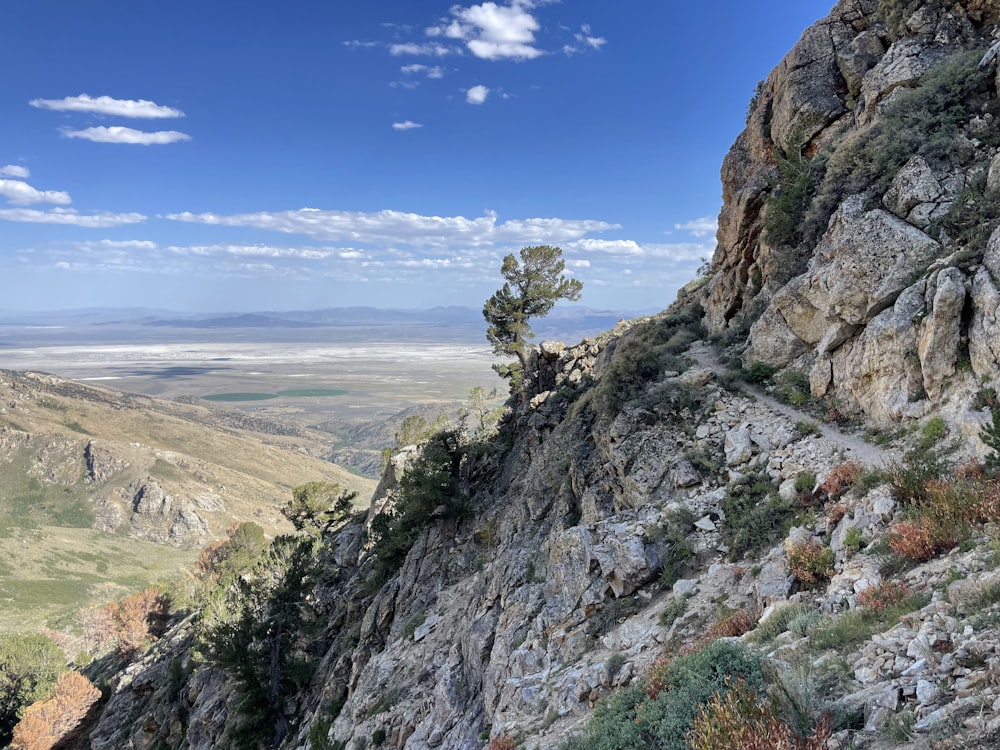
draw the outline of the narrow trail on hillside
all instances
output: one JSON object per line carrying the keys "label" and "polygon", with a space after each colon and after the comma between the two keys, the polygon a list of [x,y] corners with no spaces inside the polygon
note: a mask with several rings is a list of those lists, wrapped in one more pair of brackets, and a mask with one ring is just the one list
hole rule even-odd
{"label": "narrow trail on hillside", "polygon": [[[821,435],[845,451],[852,459],[860,464],[884,468],[900,460],[900,456],[896,451],[885,449],[867,442],[857,436],[845,433],[835,426],[817,421],[813,415],[777,400],[758,387],[744,381],[736,380],[737,389],[774,411],[796,421],[805,421],[816,424]],[[704,342],[695,342],[685,354],[701,366],[718,375],[737,375],[719,361],[714,350]]]}

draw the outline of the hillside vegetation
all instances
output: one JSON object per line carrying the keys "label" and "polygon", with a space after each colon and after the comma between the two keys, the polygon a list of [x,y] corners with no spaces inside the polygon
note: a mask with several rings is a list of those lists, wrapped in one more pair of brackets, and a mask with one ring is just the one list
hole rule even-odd
{"label": "hillside vegetation", "polygon": [[267,433],[268,424],[198,406],[127,394],[44,375],[3,371],[0,377],[0,594],[5,602],[0,629],[32,630],[42,624],[65,626],[81,606],[106,602],[157,582],[188,574],[200,548],[223,535],[235,521],[253,518],[271,534],[291,529],[279,511],[297,485],[310,480],[331,480],[367,493],[374,484],[306,453],[306,447],[321,453],[321,438],[310,447],[308,437]]}

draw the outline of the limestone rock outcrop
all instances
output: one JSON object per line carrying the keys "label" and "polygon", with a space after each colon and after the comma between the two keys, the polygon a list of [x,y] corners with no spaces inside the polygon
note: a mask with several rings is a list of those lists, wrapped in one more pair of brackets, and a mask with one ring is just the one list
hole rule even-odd
{"label": "limestone rock outcrop", "polygon": [[[760,362],[806,374],[814,398],[835,398],[838,405],[882,424],[920,418],[929,408],[947,405],[945,416],[959,429],[969,396],[984,384],[1000,383],[998,261],[1000,150],[993,135],[1000,115],[1000,97],[991,67],[979,73],[975,65],[998,34],[997,10],[976,2],[918,4],[908,16],[899,4],[841,0],[827,18],[814,25],[758,89],[745,129],[735,141],[722,167],[723,201],[712,275],[700,295],[710,331],[749,330],[745,342],[736,340],[745,365]],[[789,164],[807,164],[813,179],[798,209],[781,202],[782,189],[802,190],[802,184],[787,183]],[[769,212],[796,210],[797,235],[772,237],[767,229]],[[961,93],[951,84],[972,77],[980,82]],[[946,122],[943,105],[958,113]]]}

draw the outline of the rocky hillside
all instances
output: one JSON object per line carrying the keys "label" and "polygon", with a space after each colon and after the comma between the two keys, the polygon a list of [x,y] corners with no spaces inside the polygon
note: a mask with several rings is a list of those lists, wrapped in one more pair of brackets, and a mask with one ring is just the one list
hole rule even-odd
{"label": "rocky hillside", "polygon": [[271,535],[291,529],[279,511],[297,485],[316,480],[334,481],[368,493],[374,484],[308,453],[323,451],[323,436],[282,435],[281,426],[201,405],[173,402],[85,385],[43,374],[0,370],[0,558],[0,596],[10,602],[0,618],[0,630],[34,628],[54,617],[65,618],[82,605],[100,603],[188,569],[198,550],[224,534],[235,521],[253,519]]}
{"label": "rocky hillside", "polygon": [[210,592],[203,608],[176,624],[150,651],[116,673],[107,659],[91,672],[108,680],[110,698],[81,734],[83,747],[480,749],[736,747],[724,707],[705,708],[713,693],[750,696],[729,713],[770,737],[766,747],[891,748],[989,748],[1000,742],[1000,558],[993,538],[1000,519],[1000,483],[974,460],[986,457],[999,374],[995,324],[1000,274],[1000,127],[996,61],[991,59],[1000,9],[986,1],[844,0],[801,41],[758,89],[743,132],[723,166],[725,198],[714,268],[663,315],[628,323],[576,346],[542,343],[497,432],[443,433],[393,459],[368,511],[330,534],[277,540],[265,560]]}

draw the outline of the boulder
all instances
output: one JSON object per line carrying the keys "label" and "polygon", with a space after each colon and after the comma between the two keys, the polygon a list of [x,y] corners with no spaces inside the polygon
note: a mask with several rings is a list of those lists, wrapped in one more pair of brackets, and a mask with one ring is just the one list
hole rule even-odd
{"label": "boulder", "polygon": [[774,95],[772,107],[771,134],[777,146],[786,152],[800,147],[811,140],[846,110],[838,90],[840,79],[831,28],[835,23],[828,20],[818,23],[806,30],[799,42],[778,65],[771,77],[774,83]]}
{"label": "boulder", "polygon": [[947,268],[931,277],[924,304],[931,311],[921,325],[917,351],[923,378],[924,388],[930,398],[936,400],[940,397],[943,381],[954,374],[961,337],[962,314],[966,297],[964,273],[955,268]]}
{"label": "boulder", "polygon": [[912,401],[919,400],[923,386],[923,380],[917,355],[917,335],[914,322],[924,314],[925,282],[920,281],[900,295],[894,306],[877,315],[867,326],[855,342],[838,350],[833,359],[834,381],[838,396],[858,405],[874,420],[882,423],[898,421],[904,416],[919,416],[920,410]]}
{"label": "boulder", "polygon": [[724,441],[724,453],[727,466],[738,466],[749,461],[752,456],[752,442],[749,430],[742,427],[727,430]]}
{"label": "boulder", "polygon": [[[971,296],[972,304],[972,319],[969,332],[969,345],[971,365],[976,377],[994,379],[1000,367],[1000,294],[993,276],[986,268],[982,268],[976,274],[973,280]],[[994,238],[998,237],[995,231]]]}
{"label": "boulder", "polygon": [[[896,176],[883,198],[883,205],[900,219],[908,220],[914,209],[922,204],[935,203],[942,198],[944,190],[924,158],[920,156],[913,156],[903,167]],[[927,222],[922,222],[925,229]]]}
{"label": "boulder", "polygon": [[[775,294],[769,307],[750,331],[746,361],[767,361],[781,365],[788,364],[804,350],[803,344],[814,346],[819,354],[832,353],[882,311],[891,306],[903,290],[940,252],[941,246],[926,234],[890,213],[880,209],[864,212],[862,199],[856,196],[845,201],[835,214],[806,272],[788,283]],[[816,390],[821,391],[830,384],[822,368],[816,372]]]}
{"label": "boulder", "polygon": [[876,106],[897,88],[915,83],[934,65],[946,57],[950,53],[946,47],[932,45],[925,37],[905,37],[894,42],[873,68],[863,78],[860,95],[862,105],[860,115],[862,123],[870,121],[876,113]]}
{"label": "boulder", "polygon": [[[831,320],[856,325],[868,323],[877,314],[891,305],[916,274],[925,268],[940,252],[940,245],[926,234],[884,210],[876,209],[853,218],[848,213],[834,223],[817,248],[815,257],[801,291],[803,297],[819,312]],[[790,326],[795,330],[797,324],[786,315]]]}

